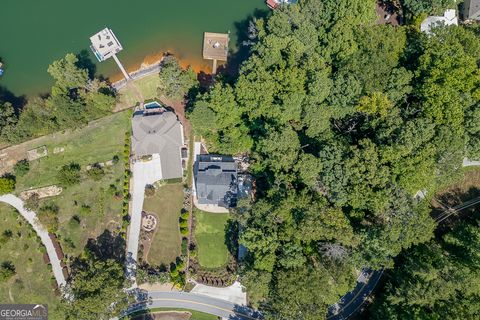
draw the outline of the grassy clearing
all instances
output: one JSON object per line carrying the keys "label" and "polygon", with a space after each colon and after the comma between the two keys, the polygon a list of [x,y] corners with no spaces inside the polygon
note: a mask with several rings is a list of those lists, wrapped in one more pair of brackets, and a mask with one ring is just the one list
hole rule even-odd
{"label": "grassy clearing", "polygon": [[7,230],[12,230],[13,236],[0,245],[0,263],[7,260],[11,261],[15,267],[17,273],[7,282],[0,282],[0,303],[9,303],[48,304],[49,312],[49,319],[55,320],[63,318],[56,309],[60,303],[59,298],[55,295],[52,284],[55,283],[50,267],[45,264],[43,260],[43,246],[37,242],[36,234],[29,224],[11,207],[4,204],[0,204],[0,237]]}
{"label": "grassy clearing", "polygon": [[[159,77],[158,73],[155,73],[134,81],[134,84],[145,100],[157,98],[157,89],[159,85]],[[138,101],[139,97],[136,89],[132,85],[128,85],[119,90],[119,95],[120,95],[118,104],[116,109],[122,109],[134,106],[137,103],[144,102],[142,101]]]}
{"label": "grassy clearing", "polygon": [[446,187],[438,191],[436,195],[440,196],[449,202],[453,201],[453,204],[471,199],[480,196],[480,167],[467,167],[463,169],[463,175],[454,182]]}
{"label": "grassy clearing", "polygon": [[[35,160],[30,163],[30,169],[29,173],[22,177],[17,177],[17,190],[22,190],[34,187],[39,187],[54,184],[58,182],[56,176],[60,168],[64,165],[73,161],[79,164],[83,167],[96,162],[104,162],[112,159],[114,155],[121,155],[123,148],[125,133],[129,127],[129,119],[128,112],[122,112],[100,119],[81,129],[69,132],[53,134],[45,137],[42,140],[35,142],[39,145],[31,147],[47,146],[48,156]],[[53,154],[56,147],[65,149],[64,152]]]}
{"label": "grassy clearing", "polygon": [[206,268],[219,268],[224,266],[228,261],[228,250],[225,241],[225,229],[229,217],[229,213],[208,213],[195,209],[194,213],[196,221],[195,228],[195,237],[198,247],[198,260],[201,265]]}
{"label": "grassy clearing", "polygon": [[[155,308],[147,312],[141,311],[129,316],[129,319],[136,320],[156,319],[161,320],[159,319],[170,320],[182,320],[186,319],[191,320],[217,320],[218,318],[216,316],[196,311],[185,309],[175,308],[177,309],[159,308]],[[187,314],[183,314],[179,313],[176,317],[174,313],[167,313],[170,311],[182,311],[187,313]],[[188,313],[191,314],[192,315],[188,317]],[[164,315],[161,314],[164,313]]]}
{"label": "grassy clearing", "polygon": [[[57,174],[62,166],[73,161],[81,165],[83,177],[79,184],[64,188],[60,196],[42,200],[42,203],[53,202],[60,208],[58,218],[60,227],[58,233],[64,252],[69,255],[77,255],[83,250],[88,238],[95,238],[106,229],[112,230],[121,224],[122,201],[114,198],[114,190],[108,187],[113,184],[121,192],[124,170],[122,155],[125,133],[130,127],[129,112],[122,112],[96,121],[87,127],[80,130],[47,136],[41,141],[42,145],[46,145],[49,153],[47,157],[32,161],[30,165],[30,171],[25,176],[17,178],[17,191],[35,187],[45,186],[58,183]],[[121,159],[117,164],[105,168],[105,174],[101,180],[95,181],[87,177],[85,173],[85,167],[96,162],[105,162],[110,160],[117,154]],[[54,147],[62,147],[66,150],[61,153],[53,154]],[[77,222],[71,217],[78,216]]]}
{"label": "grassy clearing", "polygon": [[143,209],[147,212],[154,213],[158,218],[158,223],[147,258],[148,262],[153,265],[158,265],[163,264],[168,265],[172,262],[175,262],[176,257],[180,256],[181,252],[181,237],[179,229],[179,219],[184,197],[183,184],[179,183],[167,184],[160,187],[156,192],[154,196],[145,198]]}

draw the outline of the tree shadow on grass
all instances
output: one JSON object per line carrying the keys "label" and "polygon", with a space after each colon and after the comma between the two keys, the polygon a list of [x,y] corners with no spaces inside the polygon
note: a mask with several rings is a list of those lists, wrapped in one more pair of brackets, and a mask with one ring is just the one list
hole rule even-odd
{"label": "tree shadow on grass", "polygon": [[102,234],[95,239],[89,239],[86,246],[85,245],[85,250],[94,255],[98,260],[103,261],[111,259],[123,264],[125,260],[125,253],[126,243],[124,238],[119,235],[114,234],[108,230],[105,230]]}
{"label": "tree shadow on grass", "polygon": [[224,232],[225,234],[225,238],[224,242],[229,252],[233,257],[237,258],[238,254],[238,243],[239,229],[239,225],[237,221],[230,219],[225,226]]}

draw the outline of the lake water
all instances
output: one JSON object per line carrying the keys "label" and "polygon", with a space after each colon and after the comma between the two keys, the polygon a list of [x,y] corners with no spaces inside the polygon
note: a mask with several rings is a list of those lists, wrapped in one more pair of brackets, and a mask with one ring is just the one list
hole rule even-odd
{"label": "lake water", "polygon": [[[89,48],[89,37],[107,26],[113,30],[125,50],[117,55],[130,72],[135,69],[143,62],[157,60],[165,50],[172,52],[186,64],[191,64],[197,71],[207,69],[211,62],[202,60],[201,56],[203,36],[203,32],[231,32],[231,48],[235,48],[237,25],[259,10],[266,11],[265,0],[89,0],[1,0],[0,5],[0,55],[6,67],[5,73],[0,79],[0,85],[17,95],[29,95],[46,92],[52,83],[51,79],[46,70],[51,61],[64,57],[67,52],[78,53],[83,50],[89,50],[91,60],[97,62]],[[97,73],[118,80],[119,72],[113,59],[97,64]]]}

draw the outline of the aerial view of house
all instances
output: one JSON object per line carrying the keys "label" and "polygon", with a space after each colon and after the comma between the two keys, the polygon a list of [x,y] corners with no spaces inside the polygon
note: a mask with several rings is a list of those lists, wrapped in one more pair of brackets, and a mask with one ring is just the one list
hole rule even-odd
{"label": "aerial view of house", "polygon": [[181,151],[184,146],[184,140],[183,127],[174,112],[168,111],[161,107],[156,107],[135,112],[132,121],[132,156],[138,159],[149,156],[158,155],[159,169],[161,173],[162,179],[168,179],[181,178],[183,175],[182,160],[182,155]]}
{"label": "aerial view of house", "polygon": [[195,185],[196,193],[196,198],[199,205],[208,205],[229,208],[236,206],[238,189],[237,182],[237,165],[232,156],[218,155],[197,155],[194,166]]}

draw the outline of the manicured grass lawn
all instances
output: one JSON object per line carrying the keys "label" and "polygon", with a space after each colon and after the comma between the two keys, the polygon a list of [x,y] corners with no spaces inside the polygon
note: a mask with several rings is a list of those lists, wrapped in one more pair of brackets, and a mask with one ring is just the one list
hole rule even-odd
{"label": "manicured grass lawn", "polygon": [[228,250],[225,241],[225,229],[229,217],[229,213],[208,213],[195,209],[194,213],[196,221],[195,230],[195,237],[198,247],[198,259],[201,266],[208,268],[218,268],[224,266],[228,260]]}
{"label": "manicured grass lawn", "polygon": [[49,319],[55,320],[63,318],[56,309],[60,303],[59,298],[54,294],[52,283],[55,283],[50,267],[45,264],[43,260],[43,253],[39,250],[42,247],[36,239],[36,234],[29,224],[11,207],[2,203],[0,206],[0,238],[5,230],[11,230],[14,236],[0,245],[0,263],[7,260],[12,262],[16,270],[16,275],[6,282],[0,282],[0,303],[48,304],[49,312]]}
{"label": "manicured grass lawn", "polygon": [[[58,182],[56,177],[59,170],[63,165],[73,161],[79,164],[83,167],[89,164],[111,160],[113,156],[117,154],[121,156],[124,144],[125,132],[129,129],[130,121],[128,112],[122,112],[102,118],[93,122],[86,127],[78,130],[52,134],[44,137],[31,146],[33,148],[45,145],[48,151],[48,156],[35,160],[30,163],[30,171],[25,176],[17,178],[17,190],[23,190],[32,187],[39,187],[54,184]],[[64,152],[54,154],[53,152],[55,147],[64,148]]]}
{"label": "manicured grass lawn", "polygon": [[[158,73],[155,73],[134,81],[135,84],[139,91],[143,96],[144,100],[153,99],[157,97],[157,89],[159,85],[159,77]],[[119,90],[120,97],[119,100],[119,104],[116,108],[127,108],[135,105],[135,104],[144,101],[139,101],[138,95],[135,89],[130,86],[126,86]]]}
{"label": "manicured grass lawn", "polygon": [[[154,314],[156,312],[181,311],[185,311],[191,314],[190,320],[217,320],[218,318],[216,316],[196,311],[185,309],[181,309],[156,308],[149,310],[152,312],[148,313],[138,312],[137,315],[133,315],[128,318],[134,320],[153,319],[147,315],[155,316],[154,320],[155,319],[176,320],[172,313],[169,314],[164,317],[161,317],[161,313]],[[180,315],[179,315],[177,319],[186,319]],[[141,316],[146,314],[146,317]]]}
{"label": "manicured grass lawn", "polygon": [[168,266],[171,262],[175,262],[176,257],[181,256],[181,235],[179,229],[179,219],[184,197],[183,184],[180,183],[168,184],[162,186],[158,189],[153,197],[145,197],[143,208],[146,212],[154,213],[158,217],[157,226],[148,255],[147,260],[150,264],[155,265],[164,264]]}
{"label": "manicured grass lawn", "polygon": [[[114,191],[108,188],[112,183],[120,192],[123,184],[124,166],[122,156],[124,145],[125,133],[130,127],[130,118],[128,112],[122,112],[98,120],[85,128],[71,132],[59,133],[44,137],[39,145],[46,145],[49,153],[47,157],[31,161],[30,170],[25,176],[17,178],[17,192],[32,187],[46,186],[58,183],[57,174],[62,166],[73,161],[81,165],[83,178],[79,184],[64,188],[62,193],[58,196],[42,200],[42,203],[53,202],[58,205],[60,209],[58,217],[59,223],[58,233],[64,253],[75,256],[81,253],[88,239],[97,237],[107,228],[112,230],[121,224],[122,200],[114,199]],[[117,164],[105,168],[106,173],[101,180],[95,181],[87,177],[85,173],[85,167],[90,164],[112,160],[115,154],[121,158]],[[61,153],[53,154],[54,147],[62,147],[66,150]],[[76,215],[81,219],[79,223],[71,218]]]}

